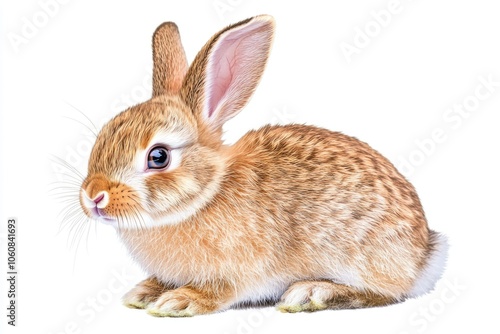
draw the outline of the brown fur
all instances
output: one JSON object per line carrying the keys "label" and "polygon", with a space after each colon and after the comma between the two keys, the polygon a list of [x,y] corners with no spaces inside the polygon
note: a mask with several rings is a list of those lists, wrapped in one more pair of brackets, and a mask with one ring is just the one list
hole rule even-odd
{"label": "brown fur", "polygon": [[[242,303],[281,299],[279,309],[290,312],[337,308],[365,307],[386,305],[406,298],[438,247],[437,241],[431,237],[420,201],[413,187],[390,162],[363,142],[340,133],[306,125],[268,126],[248,133],[231,147],[221,143],[221,126],[245,105],[260,79],[271,45],[274,23],[270,17],[261,16],[237,23],[216,34],[202,49],[189,69],[180,88],[177,81],[183,73],[184,63],[177,28],[171,23],[160,26],[154,36],[154,97],[149,101],[129,109],[116,117],[103,128],[91,154],[88,176],[82,187],[90,199],[103,190],[110,195],[109,214],[116,217],[120,236],[134,258],[150,276],[125,296],[125,305],[142,308],[157,316],[187,316],[218,311]],[[243,53],[251,38],[259,41],[253,66],[243,72],[245,85],[208,119],[204,113],[209,60],[220,46]],[[175,169],[158,172],[137,171],[136,162],[158,132],[173,133],[183,138],[181,163]],[[126,226],[124,218],[131,219],[136,226]],[[241,37],[237,49],[231,42]]]}
{"label": "brown fur", "polygon": [[162,283],[155,278],[153,276],[142,281],[136,285],[136,287],[127,293],[124,297],[125,304],[127,307],[141,309],[145,308],[149,305],[157,301],[160,296],[167,291],[174,289],[175,287],[171,285],[166,285]]}
{"label": "brown fur", "polygon": [[181,42],[177,26],[171,22],[166,22],[159,26],[155,32],[153,38],[153,61],[155,65],[153,71],[153,96],[157,96],[165,94],[176,94],[180,89],[188,67],[187,60]]}
{"label": "brown fur", "polygon": [[[348,309],[364,307],[373,307],[384,306],[398,301],[395,299],[374,293],[370,291],[359,291],[348,286],[339,284],[325,280],[318,280],[314,281],[300,281],[292,284],[282,298],[286,300],[290,293],[297,290],[301,290],[305,291],[299,303],[291,305],[282,303],[278,307],[280,311],[293,313],[303,311],[316,311],[326,309]],[[322,298],[318,299],[319,295],[318,292],[320,292]]]}

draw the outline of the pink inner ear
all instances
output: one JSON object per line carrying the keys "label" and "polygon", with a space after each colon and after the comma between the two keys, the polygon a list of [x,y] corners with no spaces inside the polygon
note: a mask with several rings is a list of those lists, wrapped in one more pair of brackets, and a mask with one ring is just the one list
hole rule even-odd
{"label": "pink inner ear", "polygon": [[229,89],[234,77],[234,73],[237,69],[237,64],[239,39],[237,38],[227,38],[220,42],[213,54],[207,75],[210,81],[210,84],[208,100],[208,117],[210,118],[217,107]]}
{"label": "pink inner ear", "polygon": [[210,80],[210,93],[208,97],[208,117],[211,118],[219,103],[228,90],[233,80],[237,55],[237,40],[233,39],[224,39],[218,46],[213,55],[212,62],[209,67],[209,72],[207,76]]}
{"label": "pink inner ear", "polygon": [[[269,47],[269,41],[272,29],[268,22],[256,21],[222,35],[210,55],[207,67],[206,115],[208,119],[215,117],[218,122],[224,122],[236,114],[244,105],[255,88],[266,60]],[[220,115],[214,115],[218,109],[222,110]]]}

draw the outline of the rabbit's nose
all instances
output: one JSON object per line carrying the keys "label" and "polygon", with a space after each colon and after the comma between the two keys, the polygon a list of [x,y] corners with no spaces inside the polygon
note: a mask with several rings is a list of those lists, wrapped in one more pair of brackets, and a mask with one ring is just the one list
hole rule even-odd
{"label": "rabbit's nose", "polygon": [[81,201],[84,206],[89,209],[97,208],[102,209],[106,207],[109,203],[110,199],[110,195],[108,191],[106,191],[110,189],[110,183],[107,178],[102,175],[94,175],[84,182],[84,185],[82,185],[81,194]]}
{"label": "rabbit's nose", "polygon": [[109,202],[109,196],[108,192],[104,191],[103,191],[99,193],[92,199],[92,200],[98,208],[104,208]]}
{"label": "rabbit's nose", "polygon": [[103,200],[105,196],[104,194],[105,193],[101,194],[92,200],[96,203],[97,204]]}
{"label": "rabbit's nose", "polygon": [[109,202],[109,196],[108,192],[104,191],[102,191],[98,193],[92,198],[89,197],[85,191],[83,191],[83,202],[86,207],[90,209],[97,207],[97,208],[101,209],[106,207]]}

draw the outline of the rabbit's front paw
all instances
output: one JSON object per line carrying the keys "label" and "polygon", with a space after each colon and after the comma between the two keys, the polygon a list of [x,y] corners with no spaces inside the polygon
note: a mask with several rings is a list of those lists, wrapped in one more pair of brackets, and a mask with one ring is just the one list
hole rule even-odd
{"label": "rabbit's front paw", "polygon": [[161,294],[162,295],[165,291],[174,288],[165,285],[157,280],[156,278],[152,277],[144,280],[139,283],[123,297],[123,304],[129,308],[142,309],[147,308],[150,304],[155,302]]}
{"label": "rabbit's front paw", "polygon": [[224,303],[220,298],[222,295],[216,295],[212,292],[195,289],[191,287],[186,286],[177,289],[165,292],[157,299],[155,303],[150,305],[146,311],[151,315],[161,317],[190,317],[195,315],[211,313],[219,310]]}

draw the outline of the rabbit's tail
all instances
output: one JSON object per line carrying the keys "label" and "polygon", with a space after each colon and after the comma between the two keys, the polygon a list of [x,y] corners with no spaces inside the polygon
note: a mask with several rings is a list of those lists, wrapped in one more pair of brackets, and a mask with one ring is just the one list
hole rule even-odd
{"label": "rabbit's tail", "polygon": [[434,231],[430,230],[429,233],[428,252],[425,264],[419,275],[414,283],[411,291],[407,295],[407,297],[414,297],[422,295],[432,290],[437,282],[443,274],[447,258],[449,245],[448,242],[448,238],[444,235]]}

